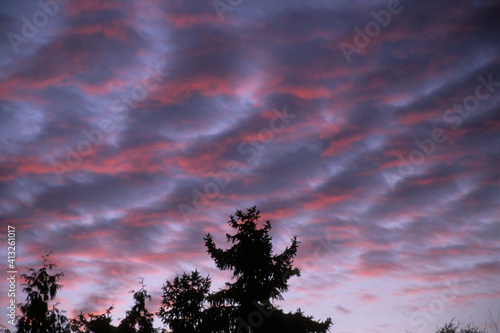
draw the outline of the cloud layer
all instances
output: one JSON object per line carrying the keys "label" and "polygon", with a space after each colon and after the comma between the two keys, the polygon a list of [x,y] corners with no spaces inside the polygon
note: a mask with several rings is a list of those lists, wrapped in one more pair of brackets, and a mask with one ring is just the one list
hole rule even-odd
{"label": "cloud layer", "polygon": [[[40,256],[51,250],[64,276],[61,306],[75,314],[81,310],[99,312],[116,303],[115,319],[122,317],[132,301],[128,291],[137,287],[142,276],[153,295],[152,311],[158,308],[162,282],[194,267],[213,277],[215,287],[222,287],[227,274],[218,272],[203,248],[203,236],[210,231],[222,246],[230,213],[256,205],[271,222],[277,252],[296,234],[301,242],[295,264],[302,268],[302,277],[293,279],[283,307],[289,311],[298,307],[317,318],[333,317],[335,332],[428,332],[454,317],[483,323],[488,310],[499,311],[500,235],[499,207],[500,197],[500,56],[498,14],[500,7],[496,1],[455,1],[452,5],[430,1],[275,1],[207,2],[189,1],[89,1],[49,2],[17,1],[1,7],[0,144],[0,216],[5,234],[9,224],[17,229],[17,268],[38,265]],[[6,293],[1,293],[0,300],[7,305]]]}

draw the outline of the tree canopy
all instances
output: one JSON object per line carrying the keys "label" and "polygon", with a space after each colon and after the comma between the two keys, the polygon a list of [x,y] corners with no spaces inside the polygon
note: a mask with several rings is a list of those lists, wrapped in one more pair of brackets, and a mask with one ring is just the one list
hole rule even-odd
{"label": "tree canopy", "polygon": [[[51,253],[42,257],[42,266],[38,269],[31,268],[19,276],[24,280],[23,290],[26,294],[25,302],[18,305],[21,315],[17,317],[17,333],[283,333],[328,333],[333,322],[328,318],[324,321],[315,320],[312,316],[306,316],[300,308],[293,312],[286,313],[272,302],[285,299],[283,295],[289,288],[288,282],[291,277],[300,275],[300,269],[294,266],[294,260],[300,243],[295,235],[291,238],[289,246],[279,253],[274,251],[270,232],[272,228],[270,220],[260,223],[260,211],[254,206],[245,211],[236,210],[235,216],[231,215],[228,224],[234,234],[226,233],[227,248],[219,248],[215,243],[213,235],[208,234],[203,238],[206,249],[218,269],[232,272],[232,280],[225,283],[225,288],[210,292],[211,280],[210,276],[203,277],[197,270],[174,277],[163,285],[161,305],[157,313],[150,312],[146,307],[152,297],[145,288],[144,279],[141,277],[141,288],[137,291],[132,290],[134,304],[117,326],[113,325],[112,315],[113,305],[109,306],[102,314],[80,312],[73,320],[68,318],[55,300],[58,292],[63,286],[59,283],[64,273],[51,273],[57,265],[49,260]],[[486,333],[473,325],[462,326],[452,321],[437,329],[436,333]],[[496,332],[500,331],[499,319],[494,320],[490,312],[490,319]],[[155,316],[163,322],[165,328],[154,328]],[[0,333],[12,333],[6,326],[0,325]]]}
{"label": "tree canopy", "polygon": [[[132,291],[134,304],[117,326],[113,325],[112,314],[113,304],[100,314],[80,312],[75,318],[69,319],[54,300],[62,285],[58,283],[64,274],[50,272],[56,265],[48,260],[49,255],[43,257],[42,267],[37,270],[32,268],[20,276],[25,282],[23,291],[27,294],[25,302],[18,305],[22,314],[17,321],[18,333],[157,333],[161,332],[182,333],[286,332],[299,333],[323,333],[329,331],[331,324],[330,318],[323,322],[315,321],[312,316],[307,316],[299,309],[293,313],[285,313],[272,303],[277,300],[284,300],[283,294],[290,288],[288,282],[291,277],[300,275],[300,270],[293,263],[300,242],[293,235],[289,245],[281,253],[275,253],[273,249],[270,220],[260,224],[260,212],[254,205],[245,212],[237,209],[228,222],[234,233],[225,235],[230,248],[224,249],[217,247],[211,234],[205,235],[204,242],[208,253],[218,269],[232,271],[231,281],[226,282],[225,288],[211,293],[211,278],[202,276],[198,270],[175,276],[172,281],[167,280],[162,289],[163,293],[160,308],[156,314],[147,310],[147,302],[151,301],[151,296],[145,288],[144,279],[141,279],[141,288],[137,291]],[[162,329],[153,327],[155,315],[160,319],[166,327]]]}
{"label": "tree canopy", "polygon": [[168,324],[174,332],[180,332],[189,333],[202,332],[203,325],[206,325],[204,304],[210,289],[211,281],[209,277],[203,278],[196,269],[189,275],[185,273],[180,277],[176,276],[172,282],[167,281],[163,288],[163,293],[161,306],[158,313],[164,324]]}
{"label": "tree canopy", "polygon": [[236,330],[240,332],[277,332],[273,328],[280,327],[293,318],[301,321],[297,327],[304,326],[303,332],[326,332],[331,324],[329,317],[324,323],[316,323],[310,318],[302,316],[302,312],[297,312],[293,315],[276,312],[277,308],[271,302],[275,300],[283,300],[283,293],[289,289],[288,280],[293,276],[300,276],[300,270],[292,264],[297,251],[299,243],[296,236],[291,237],[290,245],[279,254],[273,252],[272,238],[269,233],[272,229],[270,220],[266,220],[259,229],[260,212],[255,206],[250,208],[245,212],[237,209],[235,215],[231,215],[228,223],[231,228],[235,230],[234,234],[226,234],[227,242],[232,246],[228,249],[222,249],[217,247],[210,233],[204,238],[207,251],[215,262],[217,267],[222,270],[229,270],[233,272],[232,278],[235,282],[226,282],[226,288],[211,295],[209,299],[213,305],[221,307],[228,305],[232,307],[237,319]]}
{"label": "tree canopy", "polygon": [[30,268],[27,273],[21,274],[21,278],[24,279],[23,290],[27,295],[25,303],[19,306],[22,314],[18,319],[17,324],[18,333],[69,333],[67,317],[54,305],[50,309],[49,301],[55,299],[57,292],[63,287],[58,283],[64,273],[49,274],[56,265],[49,260],[50,253],[42,257],[43,261],[41,268],[37,270]]}

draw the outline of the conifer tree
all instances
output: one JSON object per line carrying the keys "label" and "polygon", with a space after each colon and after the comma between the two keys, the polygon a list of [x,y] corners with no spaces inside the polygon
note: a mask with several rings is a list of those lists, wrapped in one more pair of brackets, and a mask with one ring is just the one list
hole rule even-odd
{"label": "conifer tree", "polygon": [[[212,306],[216,308],[224,309],[235,316],[232,329],[237,332],[275,332],[270,327],[279,327],[286,320],[295,320],[299,316],[306,327],[302,332],[326,332],[332,322],[329,318],[323,323],[315,323],[311,317],[304,317],[301,312],[293,314],[282,314],[271,302],[275,300],[283,300],[282,294],[288,290],[288,280],[293,276],[300,276],[300,270],[292,264],[297,251],[299,242],[296,236],[292,237],[290,246],[286,247],[282,253],[278,254],[273,253],[272,238],[269,234],[272,225],[268,219],[259,229],[258,224],[260,213],[255,206],[248,209],[246,213],[236,209],[235,216],[231,215],[228,223],[230,227],[236,231],[233,235],[226,233],[226,240],[232,246],[228,249],[217,248],[210,233],[204,238],[207,251],[214,260],[217,267],[222,270],[229,270],[233,272],[232,283],[226,282],[227,288],[219,291],[209,296]],[[314,324],[320,325],[317,330],[313,329]]]}
{"label": "conifer tree", "polygon": [[49,253],[43,257],[43,264],[41,268],[37,270],[30,268],[27,273],[21,274],[21,278],[25,280],[23,291],[27,293],[26,302],[20,305],[20,309],[22,313],[17,322],[17,327],[18,333],[69,333],[69,327],[67,318],[62,311],[57,308],[57,303],[52,305],[52,309],[49,309],[49,301],[53,300],[58,292],[63,286],[58,283],[64,273],[50,274],[50,271],[57,265],[49,261],[49,256],[53,253]]}
{"label": "conifer tree", "polygon": [[172,329],[174,333],[189,333],[206,332],[203,327],[204,323],[205,309],[206,299],[210,288],[211,282],[209,277],[203,278],[196,269],[189,275],[185,273],[180,277],[176,276],[172,282],[167,281],[163,288],[163,293],[161,306],[157,314],[165,324],[166,324]]}
{"label": "conifer tree", "polygon": [[146,307],[146,300],[151,300],[151,295],[149,295],[145,287],[143,278],[141,281],[141,289],[138,291],[130,291],[133,293],[134,303],[132,309],[126,312],[126,316],[120,323],[118,327],[118,333],[155,333],[156,331],[153,325],[154,318],[154,314],[148,311]]}

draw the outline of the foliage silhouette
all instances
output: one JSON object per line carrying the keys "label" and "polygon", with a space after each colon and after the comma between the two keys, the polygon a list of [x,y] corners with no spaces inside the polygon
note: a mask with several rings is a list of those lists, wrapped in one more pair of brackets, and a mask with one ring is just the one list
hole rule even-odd
{"label": "foliage silhouette", "polygon": [[[233,246],[225,250],[216,247],[212,235],[208,234],[204,239],[207,250],[220,270],[232,270],[235,282],[226,284],[226,288],[210,294],[211,280],[209,276],[203,278],[197,270],[174,278],[173,283],[167,280],[162,289],[163,293],[161,307],[156,315],[176,333],[311,333],[323,333],[328,332],[332,323],[330,317],[322,322],[304,314],[300,309],[293,313],[285,313],[271,303],[275,299],[283,299],[282,293],[288,290],[288,279],[292,276],[300,276],[300,270],[292,265],[299,243],[295,235],[291,240],[291,245],[278,255],[273,253],[270,221],[266,221],[260,229],[256,228],[261,213],[254,206],[245,213],[237,209],[235,216],[230,216],[229,225],[237,231],[234,235],[226,234],[227,241]],[[49,273],[56,265],[49,260],[50,253],[44,256],[42,267],[38,269],[30,268],[21,277],[24,281],[23,290],[27,295],[25,303],[18,304],[22,314],[17,316],[17,333],[160,333],[159,329],[153,327],[154,314],[146,309],[146,300],[151,300],[151,296],[146,289],[142,278],[140,291],[133,292],[134,304],[117,327],[113,326],[111,314],[113,306],[109,307],[103,314],[80,314],[69,322],[64,311],[57,308],[59,303],[52,303],[62,286],[59,282],[64,273]],[[434,333],[487,333],[471,324],[462,327],[451,320]],[[500,313],[496,319],[489,313],[490,327],[495,333],[500,333]],[[6,326],[0,325],[0,333],[12,333]],[[161,333],[167,332],[162,328]]]}
{"label": "foliage silhouette", "polygon": [[[227,242],[233,246],[226,250],[217,248],[210,233],[204,239],[207,250],[219,269],[233,271],[233,283],[226,282],[227,288],[209,296],[212,306],[229,309],[237,316],[236,332],[277,332],[275,329],[284,325],[287,320],[298,320],[297,324],[292,326],[296,328],[304,325],[304,330],[296,330],[296,332],[327,332],[331,323],[330,317],[323,323],[315,322],[309,317],[305,317],[299,311],[294,314],[284,314],[280,311],[275,313],[276,307],[270,302],[277,299],[283,300],[282,293],[288,291],[288,279],[293,276],[300,276],[300,270],[293,266],[293,259],[296,255],[299,243],[295,235],[291,240],[291,245],[280,254],[273,254],[272,238],[269,234],[271,227],[271,222],[267,219],[261,229],[257,228],[257,224],[260,217],[260,212],[254,205],[245,213],[240,210],[236,210],[235,216],[231,215],[228,225],[237,231],[234,235],[226,234]],[[252,322],[252,316],[262,318]],[[262,313],[267,314],[265,319]],[[283,331],[281,327],[278,331]]]}
{"label": "foliage silhouette", "polygon": [[71,328],[72,332],[79,333],[117,333],[117,328],[111,324],[112,320],[111,313],[114,307],[110,306],[103,314],[97,315],[90,313],[86,315],[81,312],[76,318],[71,320]]}
{"label": "foliage silhouette", "polygon": [[135,302],[131,310],[126,312],[126,316],[120,323],[118,327],[118,333],[154,333],[158,331],[153,325],[154,318],[154,314],[148,311],[146,307],[146,300],[151,300],[151,294],[150,296],[145,288],[144,279],[141,279],[141,289],[136,292],[132,290],[134,301]]}
{"label": "foliage silhouette", "polygon": [[280,309],[278,309],[272,313],[268,319],[263,322],[262,326],[254,328],[251,332],[283,332],[292,333],[327,332],[331,324],[331,319],[329,318],[323,322],[318,322],[314,320],[312,316],[305,316],[300,308],[294,313],[285,313]]}
{"label": "foliage silhouette", "polygon": [[185,273],[180,277],[176,276],[172,282],[167,281],[163,288],[162,302],[158,314],[164,324],[168,324],[174,333],[190,333],[201,332],[204,324],[205,308],[206,299],[210,288],[211,282],[209,277],[203,278],[196,269],[189,275]]}
{"label": "foliage silhouette", "polygon": [[442,327],[437,330],[436,333],[485,333],[485,331],[473,326],[474,325],[468,324],[465,328],[461,328],[459,323],[454,325],[453,320],[453,319],[448,323],[447,323]]}
{"label": "foliage silhouette", "polygon": [[27,273],[21,274],[21,278],[25,281],[23,291],[27,293],[26,302],[19,306],[22,313],[17,322],[17,327],[18,333],[69,333],[68,320],[64,313],[56,307],[57,303],[50,310],[48,302],[54,299],[57,293],[62,287],[58,282],[64,273],[57,273],[52,275],[49,273],[56,265],[49,261],[49,256],[53,253],[49,253],[43,257],[43,263],[41,268],[37,270],[30,268]]}
{"label": "foliage silhouette", "polygon": [[[300,242],[295,235],[291,240],[291,244],[278,254],[273,253],[272,238],[269,233],[272,225],[269,219],[259,228],[260,211],[254,206],[243,212],[237,209],[235,215],[231,215],[227,224],[236,231],[233,235],[226,233],[227,242],[231,244],[229,249],[221,249],[216,246],[210,233],[205,236],[204,241],[207,251],[219,269],[232,271],[232,282],[226,282],[226,288],[210,294],[211,280],[209,276],[203,278],[197,269],[189,274],[185,273],[164,284],[161,305],[156,315],[175,333],[240,333],[244,332],[259,333],[277,332],[298,333],[326,333],[332,324],[330,318],[322,322],[304,314],[300,309],[293,313],[285,313],[271,303],[276,300],[283,300],[283,293],[289,290],[288,280],[293,276],[300,276],[300,270],[292,264]],[[117,326],[112,325],[112,305],[103,314],[81,313],[69,321],[63,311],[57,308],[58,303],[48,306],[62,286],[58,283],[63,273],[49,274],[56,265],[48,261],[49,254],[43,257],[43,266],[37,270],[30,268],[27,273],[21,275],[25,282],[23,291],[27,293],[26,303],[18,305],[23,315],[18,317],[17,328],[20,333],[160,333],[159,329],[153,328],[154,315],[146,309],[146,301],[152,299],[141,279],[141,290],[132,291],[134,304]]]}

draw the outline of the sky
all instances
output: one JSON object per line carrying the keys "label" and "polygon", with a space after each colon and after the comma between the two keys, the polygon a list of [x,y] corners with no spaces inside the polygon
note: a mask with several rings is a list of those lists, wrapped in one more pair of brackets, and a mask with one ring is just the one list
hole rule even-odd
{"label": "sky", "polygon": [[[484,327],[488,314],[500,315],[500,154],[500,3],[496,1],[366,0],[344,1],[258,0],[32,1],[2,1],[0,13],[0,211],[2,242],[6,247],[8,225],[16,229],[16,269],[40,266],[41,256],[51,251],[64,287],[56,298],[71,317],[81,311],[100,313],[113,304],[115,324],[133,304],[129,291],[139,289],[141,276],[153,297],[148,309],[158,311],[162,284],[176,275],[196,269],[212,278],[212,292],[222,288],[231,273],[218,271],[204,248],[203,237],[210,232],[219,246],[224,248],[229,215],[255,205],[262,211],[262,220],[271,220],[275,253],[281,252],[295,234],[301,243],[294,264],[302,270],[302,276],[289,279],[290,289],[278,306],[288,311],[300,309],[320,320],[332,317],[332,332],[373,333],[431,332],[453,318]],[[1,304],[8,304],[6,279],[2,278]],[[24,301],[18,276],[16,302]],[[7,257],[2,265],[7,272]]]}

